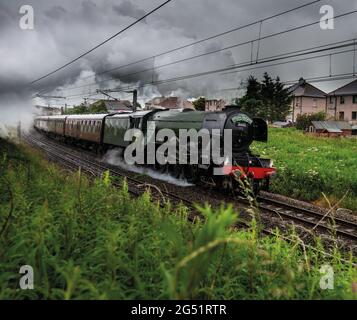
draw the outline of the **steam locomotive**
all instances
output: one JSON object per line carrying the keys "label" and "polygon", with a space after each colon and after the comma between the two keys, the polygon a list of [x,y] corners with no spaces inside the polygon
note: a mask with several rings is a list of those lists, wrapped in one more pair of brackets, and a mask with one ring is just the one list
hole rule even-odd
{"label": "steam locomotive", "polygon": [[[210,135],[218,132],[220,141],[220,154],[224,157],[224,130],[231,130],[232,144],[231,148],[232,154],[229,163],[224,161],[218,165],[212,158],[203,162],[202,141],[189,142],[189,146],[185,149],[189,160],[191,155],[192,144],[198,143],[198,164],[184,164],[168,162],[163,164],[156,161],[150,164],[156,170],[168,173],[178,178],[182,178],[195,183],[204,182],[225,191],[241,190],[242,182],[248,181],[256,194],[261,190],[268,190],[271,176],[275,174],[275,170],[270,159],[263,159],[251,152],[250,147],[253,141],[267,142],[268,136],[268,129],[265,121],[258,118],[252,118],[235,106],[229,106],[218,112],[205,112],[189,110],[156,110],[132,112],[121,112],[113,114],[88,114],[83,115],[43,116],[35,118],[34,123],[35,129],[52,137],[63,140],[68,143],[82,146],[88,149],[93,149],[100,153],[105,153],[108,149],[119,148],[124,152],[132,144],[133,140],[125,139],[125,135],[130,128],[140,130],[146,138],[154,123],[155,135],[162,129],[171,129],[178,137],[180,130],[204,130]],[[155,141],[155,148],[158,152],[164,141]],[[220,176],[214,173],[217,169],[221,170]]]}

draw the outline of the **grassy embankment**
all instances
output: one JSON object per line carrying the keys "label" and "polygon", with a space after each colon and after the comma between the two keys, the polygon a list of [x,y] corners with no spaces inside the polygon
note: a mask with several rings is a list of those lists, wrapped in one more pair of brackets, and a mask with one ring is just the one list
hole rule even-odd
{"label": "grassy embankment", "polygon": [[345,138],[320,138],[306,135],[302,132],[295,129],[279,129],[271,128],[269,134],[269,144],[255,143],[252,149],[263,156],[272,157],[278,170],[278,174],[272,185],[272,191],[281,194],[301,199],[302,200],[312,201],[318,204],[327,206],[327,202],[322,194],[324,193],[333,205],[347,194],[341,206],[357,212],[357,139]]}
{"label": "grassy embankment", "polygon": [[[214,213],[209,209],[202,209],[206,221],[188,222],[186,208],[172,209],[169,204],[164,208],[150,201],[150,195],[146,194],[138,199],[130,199],[124,182],[121,191],[112,187],[110,177],[106,175],[92,183],[79,173],[71,174],[42,160],[35,153],[9,144],[0,139],[0,299],[80,299],[151,299],[183,298],[226,299],[299,299],[356,298],[351,285],[357,274],[352,265],[338,263],[338,253],[328,261],[308,249],[305,255],[296,243],[288,244],[278,236],[259,240],[257,227],[253,224],[251,230],[235,232],[232,227],[239,217],[229,208]],[[19,290],[19,270],[21,265],[33,265],[35,275],[34,290]],[[320,267],[326,262],[333,266],[335,274],[335,290],[320,290]]]}

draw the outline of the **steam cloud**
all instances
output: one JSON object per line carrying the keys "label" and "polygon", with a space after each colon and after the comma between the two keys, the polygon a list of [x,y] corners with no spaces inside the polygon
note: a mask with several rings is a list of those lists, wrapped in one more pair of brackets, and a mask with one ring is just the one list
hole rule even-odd
{"label": "steam cloud", "polygon": [[149,168],[135,166],[126,164],[124,159],[121,156],[121,152],[117,148],[113,150],[109,150],[105,155],[102,160],[107,163],[112,165],[117,166],[125,170],[136,173],[147,175],[155,179],[167,182],[178,186],[185,187],[194,186],[185,180],[177,179],[173,177],[166,174],[161,174]]}

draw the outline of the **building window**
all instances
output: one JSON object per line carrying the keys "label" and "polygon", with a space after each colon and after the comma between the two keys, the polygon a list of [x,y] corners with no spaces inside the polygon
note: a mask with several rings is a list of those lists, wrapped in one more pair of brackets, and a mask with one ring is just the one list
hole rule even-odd
{"label": "building window", "polygon": [[340,121],[344,121],[344,112],[339,112],[339,119]]}
{"label": "building window", "polygon": [[356,112],[352,112],[352,120],[357,120],[357,112],[355,111]]}
{"label": "building window", "polygon": [[354,95],[353,98],[353,104],[357,104],[357,95]]}
{"label": "building window", "polygon": [[345,104],[345,98],[346,97],[342,96],[340,98],[340,104]]}
{"label": "building window", "polygon": [[316,98],[314,98],[313,101],[313,107],[317,107],[318,106],[318,102]]}
{"label": "building window", "polygon": [[330,96],[330,104],[333,104],[333,101],[334,97],[332,96]]}

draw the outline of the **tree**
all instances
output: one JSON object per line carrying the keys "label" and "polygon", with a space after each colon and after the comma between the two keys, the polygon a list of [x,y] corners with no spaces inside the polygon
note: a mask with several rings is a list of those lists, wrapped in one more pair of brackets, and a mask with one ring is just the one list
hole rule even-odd
{"label": "tree", "polygon": [[194,101],[193,102],[194,108],[198,111],[205,111],[206,105],[206,99],[204,97],[200,97],[200,98]]}
{"label": "tree", "polygon": [[66,114],[70,115],[75,114],[90,114],[107,113],[108,111],[103,100],[101,100],[92,104],[89,108],[83,103],[77,106],[72,107],[74,108],[67,109]]}
{"label": "tree", "polygon": [[246,112],[252,115],[257,117],[261,117],[265,118],[266,112],[263,102],[262,95],[261,90],[262,92],[262,86],[256,78],[252,76],[250,76],[247,81],[247,91],[245,96],[240,99],[236,99],[236,104],[240,106],[242,111]]}
{"label": "tree", "polygon": [[108,111],[106,107],[105,101],[101,100],[92,104],[89,108],[89,112],[92,113],[107,113]]}
{"label": "tree", "polygon": [[67,109],[66,114],[70,114],[68,115],[75,114],[84,114],[88,113],[88,109],[84,103],[82,103],[78,106],[74,106],[73,108]]}
{"label": "tree", "polygon": [[268,120],[273,121],[285,121],[291,110],[292,95],[290,93],[288,88],[285,88],[284,84],[281,83],[279,77],[277,77],[274,83],[274,94],[272,100],[272,106],[271,110],[270,119],[268,117]]}
{"label": "tree", "polygon": [[247,81],[247,88],[246,95],[236,101],[241,107],[242,110],[252,115],[252,116],[261,117],[271,122],[276,121],[284,121],[290,112],[292,97],[289,92],[280,81],[278,76],[274,81],[266,72],[262,82],[259,82],[254,76],[250,76]]}
{"label": "tree", "polygon": [[252,98],[258,100],[261,98],[261,91],[262,87],[258,80],[253,76],[250,76],[247,81],[248,84],[247,87],[246,97]]}

